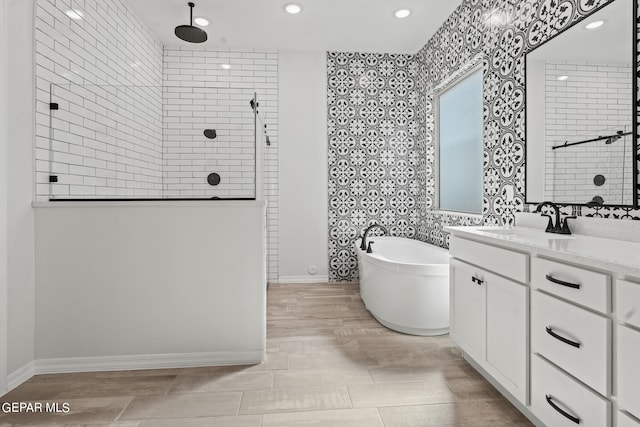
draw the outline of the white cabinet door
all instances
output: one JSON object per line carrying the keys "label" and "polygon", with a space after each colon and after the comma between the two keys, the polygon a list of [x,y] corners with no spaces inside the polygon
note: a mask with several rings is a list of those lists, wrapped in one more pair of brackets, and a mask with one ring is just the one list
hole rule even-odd
{"label": "white cabinet door", "polygon": [[502,385],[524,404],[528,404],[528,377],[527,373],[528,359],[528,288],[510,280],[492,274],[485,276],[486,308],[486,361],[491,368],[491,372]]}
{"label": "white cabinet door", "polygon": [[618,402],[621,408],[624,409],[636,417],[640,419],[640,362],[640,332],[639,332],[628,327],[617,325],[617,373],[618,395]]}
{"label": "white cabinet door", "polygon": [[476,361],[483,361],[484,341],[484,325],[482,317],[483,307],[482,270],[452,258],[450,262],[450,275],[451,309],[450,334],[453,341],[463,350]]}

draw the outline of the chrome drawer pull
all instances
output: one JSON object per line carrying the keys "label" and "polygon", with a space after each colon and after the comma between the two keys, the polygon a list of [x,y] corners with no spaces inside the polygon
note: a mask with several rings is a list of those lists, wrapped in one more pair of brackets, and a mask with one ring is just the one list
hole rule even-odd
{"label": "chrome drawer pull", "polygon": [[580,342],[577,342],[570,340],[555,333],[551,327],[547,326],[546,328],[546,332],[553,337],[567,344],[577,348],[580,348],[581,344]]}
{"label": "chrome drawer pull", "polygon": [[562,415],[577,424],[580,424],[580,418],[576,416],[570,414],[562,409],[556,404],[553,401],[553,397],[547,394],[545,397],[548,404],[554,409]]}
{"label": "chrome drawer pull", "polygon": [[548,274],[545,276],[548,281],[567,287],[575,289],[580,289],[581,285],[560,280],[555,278],[552,275]]}

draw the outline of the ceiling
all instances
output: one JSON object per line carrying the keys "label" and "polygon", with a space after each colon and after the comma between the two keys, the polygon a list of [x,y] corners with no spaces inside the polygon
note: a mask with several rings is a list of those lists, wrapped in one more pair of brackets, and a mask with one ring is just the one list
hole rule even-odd
{"label": "ceiling", "polygon": [[[195,0],[194,17],[202,16],[210,20],[211,24],[205,28],[210,39],[201,45],[210,48],[236,48],[325,51],[381,52],[390,53],[416,53],[428,40],[463,0],[202,0]],[[189,23],[188,0],[127,0],[151,32],[166,46],[194,46],[178,39],[174,34],[174,27]],[[292,1],[302,6],[303,11],[295,16],[284,12],[284,6]],[[413,12],[407,19],[394,18],[394,11],[406,7]]]}

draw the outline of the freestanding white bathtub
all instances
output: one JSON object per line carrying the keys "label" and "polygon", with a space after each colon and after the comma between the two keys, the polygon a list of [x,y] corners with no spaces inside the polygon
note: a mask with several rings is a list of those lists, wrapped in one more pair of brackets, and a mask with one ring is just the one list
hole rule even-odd
{"label": "freestanding white bathtub", "polygon": [[366,242],[373,242],[372,247],[373,253],[369,254],[359,248],[359,241],[356,242],[357,247],[361,297],[368,311],[383,325],[389,328],[406,334],[428,336],[446,334],[449,330],[449,255],[447,250],[425,243],[410,239],[394,237],[369,237]]}

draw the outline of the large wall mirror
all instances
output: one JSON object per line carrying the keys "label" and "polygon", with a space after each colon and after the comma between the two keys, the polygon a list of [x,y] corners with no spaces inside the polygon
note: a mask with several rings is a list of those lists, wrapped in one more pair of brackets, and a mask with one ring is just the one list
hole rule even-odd
{"label": "large wall mirror", "polygon": [[526,203],[536,203],[546,200],[567,204],[622,206],[637,206],[637,155],[635,98],[636,64],[634,0],[615,0],[528,53],[526,59]]}

